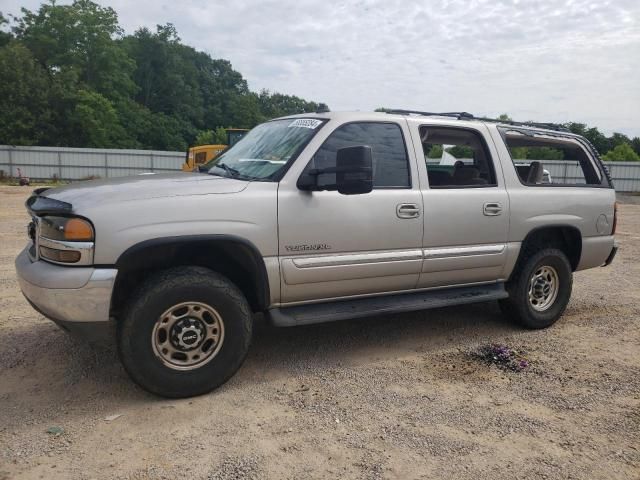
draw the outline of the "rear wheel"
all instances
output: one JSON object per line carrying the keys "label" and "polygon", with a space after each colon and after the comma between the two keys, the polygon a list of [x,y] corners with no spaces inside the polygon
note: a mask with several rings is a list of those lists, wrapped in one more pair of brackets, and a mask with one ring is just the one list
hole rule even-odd
{"label": "rear wheel", "polygon": [[500,301],[500,307],[506,315],[528,328],[536,329],[545,328],[556,322],[564,312],[570,299],[572,288],[572,269],[566,256],[561,250],[550,248],[532,252],[520,261],[511,279],[506,286],[509,293],[509,298]]}
{"label": "rear wheel", "polygon": [[223,276],[202,267],[181,267],[162,272],[148,280],[133,296],[126,307],[122,320],[118,325],[117,339],[120,358],[126,370],[134,381],[147,390],[158,395],[175,398],[192,396],[209,392],[229,379],[241,365],[248,351],[252,329],[252,314],[246,299],[236,286]]}

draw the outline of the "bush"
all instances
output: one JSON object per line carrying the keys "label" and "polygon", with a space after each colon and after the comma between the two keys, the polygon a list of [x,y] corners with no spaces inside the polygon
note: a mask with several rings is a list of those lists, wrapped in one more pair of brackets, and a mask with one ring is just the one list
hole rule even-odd
{"label": "bush", "polygon": [[608,152],[602,156],[603,160],[608,161],[640,161],[640,157],[633,149],[628,143],[623,143],[618,145],[613,149]]}

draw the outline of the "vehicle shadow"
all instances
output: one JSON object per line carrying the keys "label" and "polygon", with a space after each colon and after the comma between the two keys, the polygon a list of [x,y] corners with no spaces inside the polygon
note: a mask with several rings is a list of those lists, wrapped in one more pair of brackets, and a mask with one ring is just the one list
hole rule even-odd
{"label": "vehicle shadow", "polygon": [[[312,369],[319,372],[344,365],[357,365],[388,358],[401,358],[415,353],[443,349],[465,348],[521,331],[501,315],[495,303],[485,303],[339,322],[289,328],[270,327],[260,315],[256,319],[253,343],[245,364],[226,386],[220,390],[240,388],[244,385],[294,375]],[[120,363],[114,346],[91,345],[61,331],[51,323],[43,322],[0,332],[0,401],[13,402],[34,402],[34,409],[38,404],[74,406],[98,399],[127,404],[162,400],[145,392],[131,382]]]}
{"label": "vehicle shadow", "polygon": [[289,328],[273,328],[262,319],[256,322],[253,345],[238,378],[237,382],[250,381],[253,376],[265,376],[269,378],[306,371],[311,367],[315,369],[332,368],[342,365],[359,365],[389,358],[401,358],[415,353],[446,349],[466,348],[483,342],[496,341],[496,337],[512,334],[522,330],[502,315],[495,302],[459,306],[336,322]]}

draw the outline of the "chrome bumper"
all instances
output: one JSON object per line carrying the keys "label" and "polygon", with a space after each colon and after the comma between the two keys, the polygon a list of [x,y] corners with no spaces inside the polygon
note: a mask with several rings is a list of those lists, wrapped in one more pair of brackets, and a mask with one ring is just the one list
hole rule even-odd
{"label": "chrome bumper", "polygon": [[94,322],[108,322],[112,291],[117,273],[117,269],[107,269],[88,267],[78,267],[58,266],[42,261],[31,261],[26,247],[16,259],[15,264],[20,287],[25,297],[39,312],[57,323]]}

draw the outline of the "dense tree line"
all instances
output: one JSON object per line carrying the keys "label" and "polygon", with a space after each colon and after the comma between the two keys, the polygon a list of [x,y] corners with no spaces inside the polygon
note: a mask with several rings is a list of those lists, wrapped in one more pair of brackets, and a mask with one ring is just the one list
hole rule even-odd
{"label": "dense tree line", "polygon": [[266,119],[288,114],[315,111],[319,104],[294,96],[262,91],[258,93],[250,91],[246,81],[227,60],[213,58],[208,54],[182,44],[173,24],[158,26],[155,31],[140,27],[133,35],[125,35],[112,8],[101,6],[89,0],[76,0],[70,5],[44,4],[36,11],[22,10],[21,15],[10,20],[0,15],[0,144],[183,150],[197,138],[218,138],[222,127],[250,128]]}

